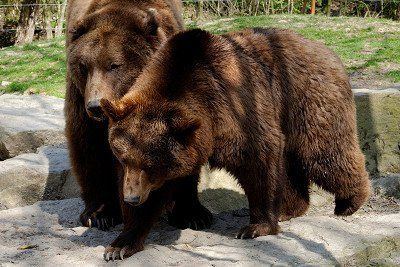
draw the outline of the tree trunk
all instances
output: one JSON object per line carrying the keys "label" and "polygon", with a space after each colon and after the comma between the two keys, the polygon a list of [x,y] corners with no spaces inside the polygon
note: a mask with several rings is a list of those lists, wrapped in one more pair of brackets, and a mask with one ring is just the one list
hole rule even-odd
{"label": "tree trunk", "polygon": [[254,14],[256,17],[258,12],[260,0],[257,0],[255,6],[255,10]]}
{"label": "tree trunk", "polygon": [[55,29],[55,37],[58,37],[62,35],[63,31],[64,22],[65,18],[65,14],[67,1],[65,0],[61,0],[63,1],[62,4],[59,5],[59,14],[56,28]]}
{"label": "tree trunk", "polygon": [[294,6],[294,0],[292,0],[291,3],[291,12],[289,13],[293,14]]}
{"label": "tree trunk", "polygon": [[400,2],[399,2],[397,10],[397,20],[400,20]]}
{"label": "tree trunk", "polygon": [[203,0],[199,0],[198,2],[197,0],[196,11],[196,18],[198,19],[203,17]]}
{"label": "tree trunk", "polygon": [[4,27],[5,21],[5,17],[6,11],[5,13],[5,8],[0,8],[0,31],[2,31]]}
{"label": "tree trunk", "polygon": [[274,4],[274,0],[270,0],[271,8],[271,13],[274,14],[275,14]]}
{"label": "tree trunk", "polygon": [[38,12],[38,0],[25,0],[22,2],[22,6],[19,19],[18,26],[16,30],[16,40],[14,44],[19,45],[32,42],[34,36],[35,24],[36,19]]}
{"label": "tree trunk", "polygon": [[341,0],[344,2],[341,2],[341,4],[340,15],[343,16],[347,15],[348,10],[347,5],[347,3],[348,5],[347,0]]}
{"label": "tree trunk", "polygon": [[44,7],[42,10],[42,26],[45,31],[46,35],[46,39],[48,40],[53,38],[53,31],[51,23],[52,13],[50,8],[48,8]]}
{"label": "tree trunk", "polygon": [[332,0],[327,0],[326,6],[325,7],[325,11],[327,16],[330,16],[331,12],[331,8]]}
{"label": "tree trunk", "polygon": [[315,14],[316,0],[311,0],[311,14],[314,15]]}

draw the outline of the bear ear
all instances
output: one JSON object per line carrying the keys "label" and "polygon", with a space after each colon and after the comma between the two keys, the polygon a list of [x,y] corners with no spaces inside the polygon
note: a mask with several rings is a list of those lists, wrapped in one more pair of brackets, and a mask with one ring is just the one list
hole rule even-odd
{"label": "bear ear", "polygon": [[144,20],[144,22],[146,33],[152,36],[157,36],[157,32],[159,27],[159,23],[158,14],[157,10],[153,8],[149,8],[146,12],[147,16]]}
{"label": "bear ear", "polygon": [[195,132],[199,129],[201,125],[201,121],[199,119],[191,118],[187,118],[189,119],[184,119],[177,121],[175,125],[174,124],[173,134],[176,140],[181,143],[185,145],[189,143],[194,138],[195,134]]}
{"label": "bear ear", "polygon": [[144,25],[144,29],[147,35],[151,37],[157,37],[159,38],[161,42],[165,41],[167,38],[165,34],[160,27],[160,22],[159,15],[156,9],[152,8],[150,8],[146,10],[146,16],[143,23]]}
{"label": "bear ear", "polygon": [[69,31],[70,36],[72,42],[78,39],[89,31],[89,20],[87,19],[77,22]]}
{"label": "bear ear", "polygon": [[101,99],[100,102],[100,104],[104,112],[107,116],[107,117],[113,121],[117,121],[121,120],[126,116],[129,111],[128,109],[121,108],[120,106],[116,105],[110,101],[106,99]]}

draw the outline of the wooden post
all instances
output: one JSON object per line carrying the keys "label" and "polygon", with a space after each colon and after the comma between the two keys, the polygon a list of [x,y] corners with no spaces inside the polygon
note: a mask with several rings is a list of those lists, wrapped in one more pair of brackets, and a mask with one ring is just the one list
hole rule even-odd
{"label": "wooden post", "polygon": [[311,0],[311,14],[314,15],[315,14],[316,0]]}

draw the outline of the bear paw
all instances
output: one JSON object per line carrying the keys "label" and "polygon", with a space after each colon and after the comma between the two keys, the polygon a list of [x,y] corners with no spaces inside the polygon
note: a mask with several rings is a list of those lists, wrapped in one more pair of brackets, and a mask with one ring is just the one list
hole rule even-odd
{"label": "bear paw", "polygon": [[352,198],[342,199],[336,198],[335,201],[335,207],[334,214],[338,216],[347,216],[351,215],[359,209],[365,201],[365,198],[359,197],[350,197]]}
{"label": "bear paw", "polygon": [[95,227],[104,231],[121,223],[122,222],[120,213],[118,208],[117,211],[112,211],[115,209],[109,208],[104,204],[99,205],[101,206],[95,206],[93,205],[88,207],[84,210],[80,216],[80,220],[83,226],[90,227],[88,228]]}
{"label": "bear paw", "polygon": [[129,257],[138,252],[143,250],[143,245],[136,246],[132,245],[127,245],[122,247],[114,246],[108,246],[105,250],[103,256],[106,261],[122,260]]}
{"label": "bear paw", "polygon": [[293,215],[283,214],[281,215],[280,215],[278,220],[280,221],[278,222],[282,222],[292,220],[290,219],[297,217]]}
{"label": "bear paw", "polygon": [[139,240],[144,240],[144,236],[135,231],[129,230],[123,232],[107,247],[105,249],[103,256],[106,261],[122,260],[129,257],[138,252],[144,250],[144,242]]}
{"label": "bear paw", "polygon": [[239,232],[236,237],[238,239],[244,239],[255,238],[259,236],[264,236],[272,234],[274,235],[279,233],[280,231],[280,227],[278,226],[272,227],[270,224],[266,223],[261,223],[259,224],[251,224],[242,228]]}
{"label": "bear paw", "polygon": [[200,230],[210,228],[212,223],[213,217],[212,213],[206,208],[199,203],[195,208],[191,207],[186,209],[174,209],[172,212],[168,213],[168,223],[173,226],[179,229],[185,229],[189,228],[193,230]]}

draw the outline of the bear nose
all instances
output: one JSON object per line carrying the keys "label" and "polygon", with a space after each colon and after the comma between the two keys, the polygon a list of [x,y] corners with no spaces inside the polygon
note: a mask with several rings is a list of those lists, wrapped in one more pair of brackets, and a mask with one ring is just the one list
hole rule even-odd
{"label": "bear nose", "polygon": [[140,202],[140,196],[125,196],[124,199],[124,201],[132,205],[138,205]]}
{"label": "bear nose", "polygon": [[100,120],[104,120],[104,114],[100,104],[100,100],[98,99],[94,99],[96,100],[90,100],[87,105],[87,109],[92,117],[97,120],[102,121]]}

